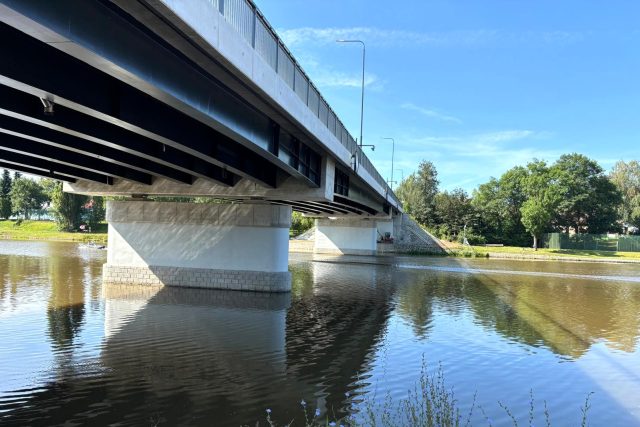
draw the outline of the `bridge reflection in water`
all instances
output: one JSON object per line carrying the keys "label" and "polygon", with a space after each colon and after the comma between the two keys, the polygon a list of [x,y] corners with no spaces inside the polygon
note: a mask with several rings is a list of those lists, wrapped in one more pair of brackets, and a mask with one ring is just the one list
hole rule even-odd
{"label": "bridge reflection in water", "polygon": [[[291,265],[294,284],[294,293],[275,294],[163,287],[113,285],[103,286],[104,337],[96,360],[77,365],[82,348],[85,306],[84,265],[79,257],[70,263],[53,258],[46,268],[51,272],[52,286],[47,320],[58,367],[47,383],[28,393],[27,404],[13,407],[3,420],[9,423],[50,424],[84,420],[88,415],[99,424],[122,422],[145,425],[151,419],[170,424],[212,422],[216,425],[238,425],[264,419],[266,407],[283,419],[303,416],[298,403],[304,398],[311,409],[342,416],[349,403],[345,393],[353,390],[358,373],[366,372],[390,310],[389,305],[392,295],[388,270],[383,266],[358,266],[346,272],[329,263]],[[70,274],[61,276],[57,273],[71,266]],[[30,258],[42,267],[43,258]]]}

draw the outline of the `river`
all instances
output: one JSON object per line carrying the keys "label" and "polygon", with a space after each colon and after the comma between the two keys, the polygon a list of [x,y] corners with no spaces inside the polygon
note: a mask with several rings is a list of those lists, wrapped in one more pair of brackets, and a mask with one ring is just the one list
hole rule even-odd
{"label": "river", "polygon": [[136,286],[101,286],[101,269],[107,253],[70,243],[0,241],[0,425],[112,424],[125,425],[213,425],[218,426],[265,425],[266,408],[279,425],[292,420],[303,426],[302,399],[310,413],[319,408],[322,420],[362,413],[365,403],[401,400],[420,378],[423,365],[429,373],[441,368],[448,387],[452,387],[465,418],[475,396],[477,406],[472,415],[472,425],[509,425],[509,416],[499,402],[527,426],[532,392],[536,425],[544,425],[544,400],[553,425],[579,425],[586,397],[590,395],[589,425],[640,425],[640,265],[413,257],[336,257],[290,254],[293,291],[287,295]]}

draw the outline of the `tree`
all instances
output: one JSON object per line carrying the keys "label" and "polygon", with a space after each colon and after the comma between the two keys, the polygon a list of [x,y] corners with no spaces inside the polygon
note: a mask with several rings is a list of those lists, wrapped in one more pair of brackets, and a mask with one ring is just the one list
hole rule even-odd
{"label": "tree", "polygon": [[9,219],[13,211],[11,201],[11,195],[12,181],[10,173],[7,169],[4,169],[2,177],[0,181],[0,218]]}
{"label": "tree", "polygon": [[84,212],[86,217],[86,220],[91,228],[95,228],[100,222],[104,221],[106,214],[106,208],[104,198],[100,196],[90,196],[89,200],[83,207]]}
{"label": "tree", "polygon": [[477,213],[478,222],[477,230],[490,242],[519,246],[527,245],[529,241],[529,235],[521,221],[521,207],[526,200],[525,181],[528,174],[527,169],[521,166],[517,166],[505,172],[499,179],[493,178],[488,182],[479,186],[474,192],[472,204]]}
{"label": "tree", "polygon": [[449,192],[445,191],[437,194],[435,198],[435,206],[438,235],[452,240],[456,240],[466,225],[471,223],[475,215],[475,211],[471,203],[471,199],[465,191],[459,187]]}
{"label": "tree", "polygon": [[29,219],[33,211],[41,208],[42,206],[48,199],[43,190],[42,186],[37,182],[30,179],[18,176],[18,178],[14,180],[11,190],[11,202],[14,212],[23,215],[25,219]]}
{"label": "tree", "polygon": [[527,165],[527,173],[526,178],[522,181],[524,192],[526,199],[520,209],[521,217],[521,221],[525,228],[533,238],[533,248],[537,251],[539,236],[551,227],[551,220],[556,211],[561,200],[561,190],[545,161],[534,160]]}
{"label": "tree", "polygon": [[405,212],[410,215],[414,216],[414,206],[417,206],[419,197],[420,197],[417,183],[416,174],[411,174],[400,182],[399,186],[396,188],[395,192],[398,197],[402,203]]}
{"label": "tree", "polygon": [[438,192],[438,185],[437,172],[435,167],[432,162],[422,161],[419,166],[418,171],[412,174],[400,183],[396,193],[402,202],[407,213],[411,215],[420,223],[424,225],[434,225],[436,221],[435,210],[435,197]]}
{"label": "tree", "polygon": [[313,218],[304,216],[301,212],[292,211],[292,221],[291,228],[295,236],[303,233],[315,226],[315,219]]}
{"label": "tree", "polygon": [[595,234],[617,229],[618,207],[622,202],[622,195],[613,183],[605,175],[603,170],[597,162],[577,153],[562,155],[551,168],[551,172],[562,192],[562,198],[559,203],[557,212],[553,221],[556,227],[566,232],[572,227],[577,234],[583,231]]}
{"label": "tree", "polygon": [[504,214],[503,201],[500,195],[500,185],[498,180],[492,177],[487,183],[481,184],[478,188],[473,191],[471,203],[474,209],[477,213],[477,226],[478,230],[485,238],[488,242],[504,242],[503,223],[504,225]]}
{"label": "tree", "polygon": [[629,225],[633,226],[640,227],[640,163],[634,160],[627,163],[620,161],[615,164],[610,174],[610,180],[616,185],[622,196],[622,202],[619,206],[618,211],[618,215],[625,228]]}
{"label": "tree", "polygon": [[536,196],[529,199],[525,202],[521,208],[521,220],[526,229],[533,236],[533,246],[534,250],[537,250],[539,236],[546,231],[549,226],[552,214],[548,206],[545,202],[543,197]]}
{"label": "tree", "polygon": [[87,202],[87,196],[63,192],[63,184],[59,181],[47,180],[46,186],[50,192],[50,198],[52,202],[52,211],[59,230],[64,231],[72,231],[77,229],[81,222],[82,208]]}
{"label": "tree", "polygon": [[42,178],[39,182],[41,186],[44,193],[50,201],[52,198],[52,196],[56,188],[59,183],[59,181],[53,179],[47,178]]}

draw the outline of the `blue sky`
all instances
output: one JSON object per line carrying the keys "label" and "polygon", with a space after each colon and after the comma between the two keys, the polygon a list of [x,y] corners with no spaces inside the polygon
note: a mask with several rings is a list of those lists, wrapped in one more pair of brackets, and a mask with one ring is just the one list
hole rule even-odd
{"label": "blue sky", "polygon": [[[408,0],[404,1],[356,0],[255,0],[258,5],[355,138],[359,134],[361,50],[357,44],[336,44],[335,39],[362,39],[367,45],[364,132],[364,143],[376,144],[376,151],[367,153],[386,179],[391,175],[391,145],[383,137],[396,138],[395,169],[401,169],[405,176],[414,171],[422,159],[433,161],[438,171],[442,189],[464,188],[468,191],[517,164],[523,164],[535,157],[552,161],[565,152],[579,152],[597,160],[608,171],[617,160],[640,159],[640,1],[554,0],[464,0],[458,1]],[[403,173],[396,170],[394,180]]]}

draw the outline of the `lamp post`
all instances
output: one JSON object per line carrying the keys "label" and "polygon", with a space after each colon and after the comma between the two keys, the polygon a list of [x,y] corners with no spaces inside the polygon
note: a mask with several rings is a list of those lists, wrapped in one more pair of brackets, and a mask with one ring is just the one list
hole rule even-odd
{"label": "lamp post", "polygon": [[401,182],[404,181],[404,174],[403,169],[395,169],[396,171],[400,171],[401,173]]}
{"label": "lamp post", "polygon": [[360,40],[348,40],[340,39],[335,42],[342,43],[360,43],[363,49],[362,54],[362,75],[361,98],[361,104],[360,127],[360,136],[359,143],[362,148],[363,141],[363,119],[364,97],[365,70],[365,65],[366,47],[364,42]]}
{"label": "lamp post", "polygon": [[393,192],[393,186],[394,180],[393,182],[394,162],[394,158],[395,142],[394,138],[388,137],[384,137],[386,138],[381,138],[383,139],[392,141],[392,150],[391,169],[391,177],[390,181],[391,185],[391,189]]}

